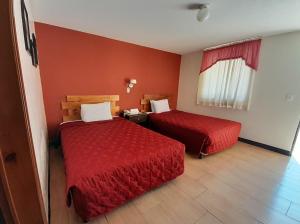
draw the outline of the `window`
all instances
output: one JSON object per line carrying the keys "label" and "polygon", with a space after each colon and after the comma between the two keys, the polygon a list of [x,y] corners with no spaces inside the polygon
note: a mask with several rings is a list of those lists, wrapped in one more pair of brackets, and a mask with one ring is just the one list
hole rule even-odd
{"label": "window", "polygon": [[243,110],[248,110],[249,108],[253,82],[258,63],[258,58],[261,40],[255,40],[215,49],[204,52],[199,79],[197,99],[197,103],[200,104],[210,106],[223,107]]}
{"label": "window", "polygon": [[204,72],[199,76],[198,97],[198,103],[204,105],[222,107],[238,109],[248,109],[249,107],[252,85],[254,78],[255,71],[245,64],[245,61],[240,58],[238,59],[226,60],[218,62]]}

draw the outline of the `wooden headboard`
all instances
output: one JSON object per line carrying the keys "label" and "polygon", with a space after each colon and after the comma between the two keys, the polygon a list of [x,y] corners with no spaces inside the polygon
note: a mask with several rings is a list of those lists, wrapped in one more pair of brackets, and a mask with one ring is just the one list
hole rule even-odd
{"label": "wooden headboard", "polygon": [[66,97],[66,101],[61,101],[61,105],[63,112],[63,121],[67,121],[80,120],[81,118],[80,112],[81,110],[81,104],[91,104],[107,102],[111,102],[111,111],[112,115],[118,115],[118,114],[120,110],[119,106],[116,105],[116,102],[119,101],[119,95],[77,95],[75,96],[68,96]]}
{"label": "wooden headboard", "polygon": [[167,99],[169,100],[170,108],[173,109],[174,109],[172,101],[172,97],[171,97],[167,95],[151,94],[153,95],[149,94],[145,94],[141,100],[141,106],[142,112],[149,112],[151,111],[150,100],[158,100]]}

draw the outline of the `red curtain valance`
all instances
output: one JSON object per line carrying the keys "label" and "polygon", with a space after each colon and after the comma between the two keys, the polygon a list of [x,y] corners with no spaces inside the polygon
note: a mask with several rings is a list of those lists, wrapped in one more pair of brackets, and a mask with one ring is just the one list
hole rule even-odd
{"label": "red curtain valance", "polygon": [[219,61],[240,58],[244,59],[247,65],[252,68],[256,70],[257,70],[258,64],[260,47],[261,43],[261,39],[257,39],[259,40],[254,40],[240,43],[214,49],[210,50],[204,51],[200,73],[203,72],[212,66]]}

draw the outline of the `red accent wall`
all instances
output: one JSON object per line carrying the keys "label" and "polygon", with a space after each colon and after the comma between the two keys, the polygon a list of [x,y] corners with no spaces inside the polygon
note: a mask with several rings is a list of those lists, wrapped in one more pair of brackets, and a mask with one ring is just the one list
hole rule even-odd
{"label": "red accent wall", "polygon": [[[48,127],[50,137],[53,136],[62,118],[60,103],[66,95],[91,95],[116,94],[120,95],[120,100],[119,105],[123,109],[140,107],[140,100],[144,94],[168,94],[174,96],[174,102],[176,105],[177,99],[179,76],[181,56],[179,55],[136,45],[103,37],[54,26],[41,23],[35,23],[41,75],[45,107]],[[137,79],[137,84],[132,90],[130,94],[126,94],[126,83],[125,79],[133,78]]]}

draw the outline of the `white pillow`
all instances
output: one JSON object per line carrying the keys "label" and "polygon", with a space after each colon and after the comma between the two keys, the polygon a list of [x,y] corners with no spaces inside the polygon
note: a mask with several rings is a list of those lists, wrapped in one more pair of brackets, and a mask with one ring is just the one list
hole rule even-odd
{"label": "white pillow", "polygon": [[162,99],[164,100],[152,101],[153,110],[152,111],[156,113],[160,113],[170,111],[169,102],[168,104],[168,99]]}
{"label": "white pillow", "polygon": [[81,119],[85,122],[99,121],[108,120],[112,120],[110,102],[103,102],[105,103],[91,104],[81,104]]}
{"label": "white pillow", "polygon": [[154,100],[150,100],[150,105],[152,113],[153,112],[155,112],[155,109],[153,103]]}

